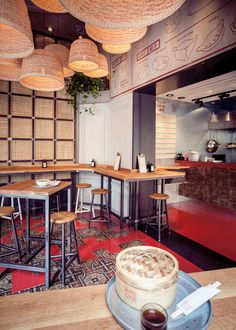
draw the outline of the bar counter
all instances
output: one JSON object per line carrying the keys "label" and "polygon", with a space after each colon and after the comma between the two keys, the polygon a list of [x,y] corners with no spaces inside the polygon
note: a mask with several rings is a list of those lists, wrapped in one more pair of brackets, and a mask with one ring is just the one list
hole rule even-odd
{"label": "bar counter", "polygon": [[87,164],[68,164],[66,165],[51,165],[46,168],[41,168],[43,167],[35,165],[21,166],[0,166],[0,176],[9,176],[17,174],[34,174],[66,172],[75,173],[82,171],[88,171],[120,180],[129,182],[133,181],[158,179],[163,176],[166,178],[179,177],[184,177],[183,173],[173,172],[174,171],[169,171],[164,168],[161,169],[157,168],[154,172],[140,173],[135,169],[122,168],[119,170],[114,170],[112,165],[97,165],[96,167],[92,167]]}
{"label": "bar counter", "polygon": [[[90,286],[78,288],[73,288],[57,290],[50,290],[43,292],[16,295],[0,297],[0,326],[1,330],[12,329],[65,329],[69,330],[74,329],[80,330],[109,329],[115,330],[122,329],[112,316],[106,304],[105,295],[106,285],[99,285],[97,286]],[[220,286],[221,292],[212,299],[212,308],[213,306],[212,320],[208,329],[211,330],[231,330],[236,329],[236,315],[235,311],[236,297],[236,268],[223,269],[189,274],[202,285],[206,285],[217,280],[223,284]]]}
{"label": "bar counter", "polygon": [[[236,163],[232,163],[218,162],[212,162],[194,161],[180,160],[176,160],[176,162],[174,166],[182,166],[193,167],[197,166],[206,167],[213,167],[229,169],[236,169]],[[169,167],[164,167],[167,168]]]}

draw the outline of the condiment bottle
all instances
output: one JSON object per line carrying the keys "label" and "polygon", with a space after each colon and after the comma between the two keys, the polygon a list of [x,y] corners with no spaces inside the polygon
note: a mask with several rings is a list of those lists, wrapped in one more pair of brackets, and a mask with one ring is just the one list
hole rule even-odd
{"label": "condiment bottle", "polygon": [[152,162],[150,165],[150,172],[154,172],[154,166]]}
{"label": "condiment bottle", "polygon": [[91,161],[91,167],[95,167],[95,160],[93,158]]}
{"label": "condiment bottle", "polygon": [[44,160],[42,162],[42,168],[47,168],[47,162],[48,161]]}

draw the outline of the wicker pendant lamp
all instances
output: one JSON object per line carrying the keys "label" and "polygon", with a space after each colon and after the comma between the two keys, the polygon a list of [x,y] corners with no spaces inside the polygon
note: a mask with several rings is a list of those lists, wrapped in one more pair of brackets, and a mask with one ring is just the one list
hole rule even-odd
{"label": "wicker pendant lamp", "polygon": [[0,58],[0,80],[17,81],[19,81],[19,79],[21,68],[22,59],[16,59]]}
{"label": "wicker pendant lamp", "polygon": [[88,39],[78,38],[80,39],[75,40],[71,45],[69,56],[69,63],[68,65],[71,70],[79,72],[89,71],[93,71],[98,69],[98,52],[96,44],[92,41]]}
{"label": "wicker pendant lamp", "polygon": [[29,56],[33,52],[34,48],[33,39],[30,22],[26,5],[24,0],[0,0],[0,57],[13,58],[21,58]]}
{"label": "wicker pendant lamp", "polygon": [[74,73],[68,66],[69,53],[69,49],[65,46],[60,44],[51,44],[44,47],[45,51],[49,52],[56,57],[61,61],[63,67],[63,71],[64,77],[71,77]]}
{"label": "wicker pendant lamp", "polygon": [[62,64],[56,57],[42,49],[36,49],[33,54],[28,57],[23,59],[22,63],[22,67],[20,75],[20,83],[27,88],[39,91],[56,91],[60,90],[64,88],[64,80]]}
{"label": "wicker pendant lamp", "polygon": [[86,31],[89,36],[94,40],[103,44],[115,44],[119,45],[122,44],[135,42],[142,38],[146,33],[147,31],[147,27],[138,28],[134,29],[114,29],[102,28],[89,24],[86,23],[85,26]]}
{"label": "wicker pendant lamp", "polygon": [[99,53],[98,56],[98,61],[99,67],[98,69],[94,71],[84,72],[84,76],[85,75],[91,78],[100,78],[104,77],[108,75],[108,65],[106,57],[102,54]]}
{"label": "wicker pendant lamp", "polygon": [[81,1],[75,0],[60,0],[63,5],[69,12],[72,15],[84,22],[105,28],[129,28],[144,27],[155,23],[164,19],[176,11],[184,2],[184,0],[139,0],[135,1],[125,0],[120,1],[114,0],[95,0],[97,1],[85,0]]}
{"label": "wicker pendant lamp", "polygon": [[115,45],[106,44],[102,44],[102,48],[107,52],[113,54],[120,54],[128,52],[131,48],[131,44]]}
{"label": "wicker pendant lamp", "polygon": [[53,13],[66,13],[67,11],[61,4],[59,0],[31,0],[35,5],[46,11]]}

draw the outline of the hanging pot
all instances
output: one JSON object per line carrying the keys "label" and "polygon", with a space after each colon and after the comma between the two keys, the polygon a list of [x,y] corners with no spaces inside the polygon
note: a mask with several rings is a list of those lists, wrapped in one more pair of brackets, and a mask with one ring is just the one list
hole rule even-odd
{"label": "hanging pot", "polygon": [[211,139],[207,141],[206,146],[206,151],[210,153],[213,153],[217,151],[219,144],[215,139]]}

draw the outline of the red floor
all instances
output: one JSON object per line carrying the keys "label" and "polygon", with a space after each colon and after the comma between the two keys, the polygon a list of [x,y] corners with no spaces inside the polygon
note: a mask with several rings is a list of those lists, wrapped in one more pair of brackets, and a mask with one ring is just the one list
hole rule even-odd
{"label": "red floor", "polygon": [[[99,240],[95,237],[90,237],[83,239],[84,245],[80,247],[80,256],[82,261],[92,259],[97,257],[94,253],[95,250],[103,249],[108,250],[111,254],[117,253],[123,249],[119,245],[122,243],[126,243],[131,242],[137,240],[142,241],[146,245],[154,246],[165,249],[173,254],[177,259],[179,263],[179,268],[183,271],[188,273],[191,272],[201,271],[201,269],[192,263],[164,246],[140,231],[136,231],[131,227],[127,227],[128,235],[126,234],[117,238],[113,238],[104,240]],[[16,270],[12,272],[12,294],[17,292],[34,286],[39,285],[44,283],[44,275],[39,273],[36,274],[31,272]],[[87,228],[87,221],[83,221],[82,222],[76,221],[76,229],[79,230],[83,228]],[[106,225],[97,223],[96,226],[99,229],[105,228]],[[119,226],[113,227],[113,231],[119,231]],[[38,227],[37,230],[38,232],[44,229],[42,227]]]}
{"label": "red floor", "polygon": [[221,207],[211,204],[196,200],[188,201],[169,205],[171,229],[184,236],[224,256],[236,261],[236,210]]}

